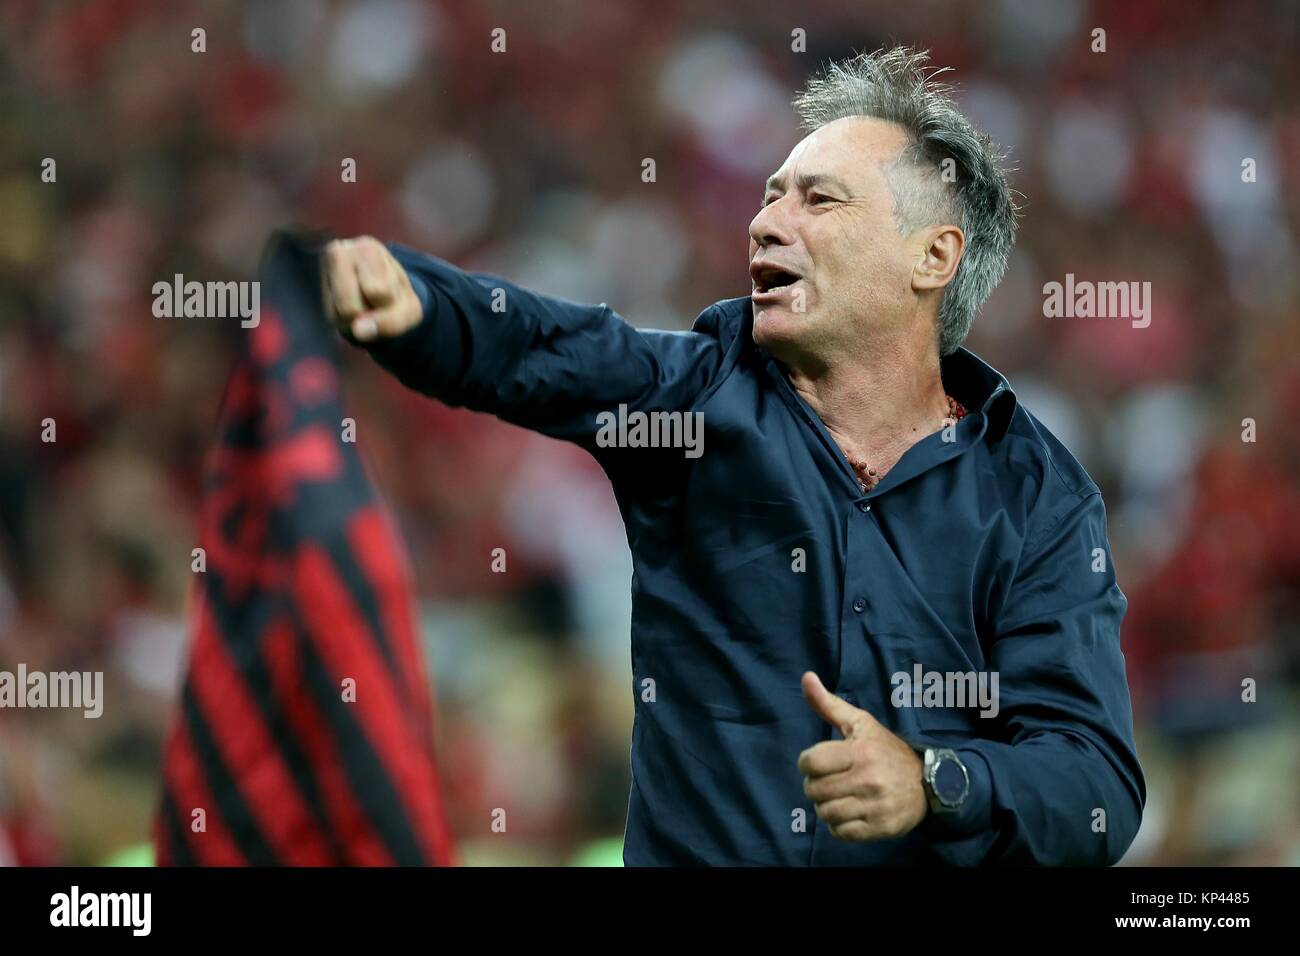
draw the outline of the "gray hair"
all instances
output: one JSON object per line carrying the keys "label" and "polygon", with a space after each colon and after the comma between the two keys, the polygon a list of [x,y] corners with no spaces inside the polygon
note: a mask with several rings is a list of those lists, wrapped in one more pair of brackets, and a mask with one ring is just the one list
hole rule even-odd
{"label": "gray hair", "polygon": [[925,71],[930,52],[895,46],[830,64],[809,80],[792,102],[801,127],[808,133],[844,117],[869,117],[897,123],[907,131],[911,141],[887,172],[894,198],[894,219],[901,233],[944,222],[959,225],[965,236],[965,247],[957,269],[942,298],[939,320],[939,354],[949,355],[965,340],[977,312],[1004,274],[1015,237],[1018,210],[1002,164],[1004,157],[987,135],[975,129],[956,107],[953,86],[934,80],[949,68]]}

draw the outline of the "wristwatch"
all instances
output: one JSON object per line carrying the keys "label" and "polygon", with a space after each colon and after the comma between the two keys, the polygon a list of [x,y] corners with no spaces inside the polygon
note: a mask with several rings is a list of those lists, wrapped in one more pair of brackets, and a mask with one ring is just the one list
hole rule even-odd
{"label": "wristwatch", "polygon": [[959,810],[967,797],[970,787],[969,773],[958,755],[951,749],[926,747],[923,753],[923,781],[931,812],[939,813],[952,813]]}

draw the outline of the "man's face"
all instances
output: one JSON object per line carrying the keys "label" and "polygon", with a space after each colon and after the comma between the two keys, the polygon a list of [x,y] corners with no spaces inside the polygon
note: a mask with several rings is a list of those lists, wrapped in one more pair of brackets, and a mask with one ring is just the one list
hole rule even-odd
{"label": "man's face", "polygon": [[787,363],[800,358],[824,362],[861,348],[863,343],[912,318],[911,275],[921,249],[909,249],[907,238],[900,235],[893,217],[893,196],[884,170],[908,143],[905,132],[895,124],[869,118],[846,118],[832,122],[803,139],[767,183],[763,206],[751,223],[749,253],[753,286],[754,341]]}

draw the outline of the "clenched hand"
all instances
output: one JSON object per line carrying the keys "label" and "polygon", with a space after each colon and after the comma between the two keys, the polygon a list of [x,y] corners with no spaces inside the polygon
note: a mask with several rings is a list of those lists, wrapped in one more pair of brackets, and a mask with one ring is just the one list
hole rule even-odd
{"label": "clenched hand", "polygon": [[369,341],[377,338],[397,336],[419,323],[422,317],[421,304],[405,271],[382,243],[371,237],[330,241],[326,246],[322,258],[323,296],[326,316],[339,331],[348,332],[358,341]]}

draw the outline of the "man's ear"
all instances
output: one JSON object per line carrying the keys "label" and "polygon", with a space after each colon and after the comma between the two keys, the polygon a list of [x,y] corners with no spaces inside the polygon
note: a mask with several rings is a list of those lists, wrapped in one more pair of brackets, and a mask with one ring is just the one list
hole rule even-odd
{"label": "man's ear", "polygon": [[917,293],[944,288],[954,277],[964,249],[964,235],[959,227],[952,225],[933,227],[923,235],[922,240],[925,244],[921,255],[914,268],[912,275],[912,290]]}

